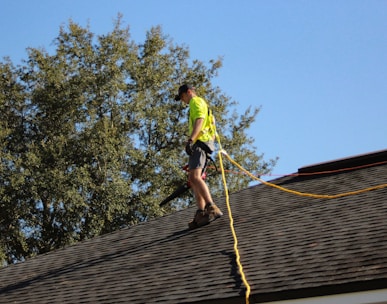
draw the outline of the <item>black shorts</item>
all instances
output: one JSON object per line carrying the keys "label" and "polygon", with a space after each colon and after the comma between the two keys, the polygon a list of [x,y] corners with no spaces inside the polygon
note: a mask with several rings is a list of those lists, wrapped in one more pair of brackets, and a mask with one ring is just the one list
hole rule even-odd
{"label": "black shorts", "polygon": [[213,147],[213,142],[209,145],[199,141],[198,141],[194,144],[193,148],[193,152],[191,156],[190,154],[189,161],[189,169],[196,169],[200,168],[202,169],[205,167],[207,159],[207,154],[211,154],[213,150],[208,146]]}

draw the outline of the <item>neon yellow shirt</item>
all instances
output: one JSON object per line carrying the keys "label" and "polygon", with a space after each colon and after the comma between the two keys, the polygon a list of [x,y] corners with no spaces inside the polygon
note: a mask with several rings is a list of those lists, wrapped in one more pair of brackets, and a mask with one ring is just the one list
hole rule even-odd
{"label": "neon yellow shirt", "polygon": [[204,120],[202,128],[200,134],[196,140],[199,140],[203,142],[206,142],[210,140],[213,140],[213,136],[209,133],[208,110],[208,106],[205,100],[200,97],[196,96],[190,100],[189,105],[190,109],[189,114],[189,135],[192,134],[193,128],[195,121],[199,118],[203,118]]}

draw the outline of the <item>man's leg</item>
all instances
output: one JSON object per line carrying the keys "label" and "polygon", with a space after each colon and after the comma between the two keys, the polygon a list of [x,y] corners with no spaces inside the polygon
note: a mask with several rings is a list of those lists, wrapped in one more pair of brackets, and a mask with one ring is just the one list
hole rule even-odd
{"label": "man's leg", "polygon": [[212,201],[212,197],[209,190],[208,186],[202,178],[202,171],[206,161],[206,154],[201,148],[196,146],[194,149],[194,153],[190,156],[189,163],[189,178],[190,184],[195,196],[197,207],[198,209],[196,213],[193,221],[189,223],[189,228],[192,229],[202,226],[219,217],[223,214],[221,212]]}
{"label": "man's leg", "polygon": [[202,174],[202,168],[196,169],[190,169],[190,173],[189,178],[190,178],[191,186],[194,192],[198,209],[199,210],[204,210],[209,217],[209,221],[215,220],[223,215],[222,211],[218,208],[214,202],[213,202],[211,194],[207,185],[201,176]]}
{"label": "man's leg", "polygon": [[190,169],[189,174],[189,179],[192,190],[193,190],[197,206],[197,210],[195,214],[194,218],[188,225],[190,229],[194,229],[207,224],[210,222],[210,217],[206,210],[206,199],[211,197],[208,187],[204,181],[201,177],[202,169],[198,168],[199,169]]}
{"label": "man's leg", "polygon": [[210,193],[209,189],[207,185],[200,175],[202,175],[202,171],[201,167],[196,169],[191,169],[189,173],[189,179],[195,196],[196,202],[198,209],[203,210],[204,210],[207,202],[212,202],[212,197]]}

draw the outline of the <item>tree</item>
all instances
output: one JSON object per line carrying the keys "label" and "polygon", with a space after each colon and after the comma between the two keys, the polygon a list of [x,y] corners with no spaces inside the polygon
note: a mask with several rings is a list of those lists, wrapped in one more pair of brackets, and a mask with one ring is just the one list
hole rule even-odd
{"label": "tree", "polygon": [[8,58],[4,63],[0,63],[0,72],[1,76],[0,89],[0,110],[2,118],[0,121],[0,176],[0,215],[0,262],[9,261],[22,259],[28,252],[28,246],[26,237],[22,230],[23,224],[23,218],[28,212],[25,202],[30,198],[24,187],[25,170],[21,165],[22,161],[21,158],[26,151],[25,146],[25,129],[28,123],[26,117],[25,88],[18,82],[16,70]]}
{"label": "tree", "polygon": [[[129,29],[122,26],[120,15],[111,33],[95,36],[90,30],[70,21],[68,27],[62,27],[54,42],[55,48],[52,55],[43,49],[29,48],[28,59],[15,68],[9,60],[1,64],[0,106],[2,115],[0,135],[1,141],[1,215],[0,258],[5,263],[12,263],[33,255],[50,251],[68,244],[146,220],[186,206],[191,203],[192,198],[188,195],[161,209],[158,203],[187,178],[181,168],[187,160],[183,150],[187,127],[187,110],[173,98],[180,83],[187,82],[194,84],[199,94],[208,100],[216,118],[223,148],[244,167],[256,171],[269,172],[276,160],[265,162],[262,155],[257,155],[251,138],[246,135],[246,131],[254,121],[260,109],[250,107],[241,115],[236,112],[234,103],[210,82],[221,67],[223,59],[211,60],[208,66],[199,60],[190,60],[188,48],[175,45],[162,31],[161,27],[150,28],[143,45],[131,41]],[[231,192],[247,186],[249,179],[242,175],[229,175]],[[211,174],[208,180],[214,196],[221,195],[223,190],[219,175]]]}

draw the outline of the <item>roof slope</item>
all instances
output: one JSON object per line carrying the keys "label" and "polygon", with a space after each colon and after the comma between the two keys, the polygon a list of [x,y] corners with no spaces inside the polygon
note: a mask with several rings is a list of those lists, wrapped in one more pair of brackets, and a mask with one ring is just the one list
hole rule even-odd
{"label": "roof slope", "polygon": [[[237,270],[225,199],[220,197],[216,202],[226,215],[209,225],[193,231],[186,230],[187,222],[192,218],[195,208],[189,208],[164,217],[108,234],[7,267],[0,270],[0,303],[213,303],[240,303],[245,291]],[[294,195],[260,184],[229,195],[242,262],[247,280],[251,286],[252,299],[258,302],[264,298],[288,297],[289,293],[326,288],[337,286],[355,288],[355,284],[369,282],[376,288],[378,284],[387,287],[387,188],[365,192],[361,194],[333,199],[318,199]],[[286,188],[309,193],[332,194],[348,192],[386,183],[387,173],[387,163],[337,173],[308,176],[289,176],[271,181]],[[387,151],[378,152],[378,160],[387,160]],[[360,158],[364,162],[364,158],[373,159],[370,154]],[[346,165],[356,165],[358,158],[354,163],[346,161]]]}

